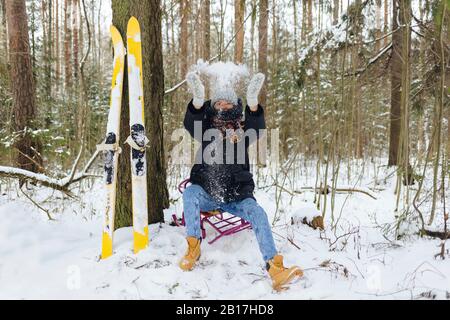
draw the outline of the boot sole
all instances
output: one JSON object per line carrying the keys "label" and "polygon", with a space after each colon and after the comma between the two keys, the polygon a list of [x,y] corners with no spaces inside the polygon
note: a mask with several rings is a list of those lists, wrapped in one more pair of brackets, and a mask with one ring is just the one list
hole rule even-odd
{"label": "boot sole", "polygon": [[188,269],[183,269],[179,264],[180,269],[185,272],[189,272],[193,270],[197,264],[201,257],[201,253],[193,265],[192,268]]}
{"label": "boot sole", "polygon": [[293,280],[297,277],[299,278],[303,277],[303,273],[300,269],[296,269],[291,273],[290,273],[287,279],[282,283],[275,287],[273,288],[277,291],[284,291],[289,289],[289,286]]}

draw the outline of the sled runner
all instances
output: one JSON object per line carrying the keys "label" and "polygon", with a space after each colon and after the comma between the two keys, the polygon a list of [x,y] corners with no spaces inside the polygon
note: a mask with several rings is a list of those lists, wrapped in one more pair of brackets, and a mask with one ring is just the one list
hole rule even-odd
{"label": "sled runner", "polygon": [[[251,224],[247,221],[243,219],[220,210],[214,210],[207,212],[200,212],[201,217],[200,221],[200,225],[202,233],[202,238],[205,239],[206,237],[206,231],[205,226],[206,224],[212,227],[216,231],[217,235],[211,240],[207,243],[211,244],[215,242],[222,237],[232,235],[244,230],[251,229]],[[184,211],[182,214],[182,218],[178,219],[176,214],[172,215],[174,225],[179,226],[185,226]],[[183,193],[187,186],[190,182],[188,178],[179,184],[178,189],[181,194]]]}

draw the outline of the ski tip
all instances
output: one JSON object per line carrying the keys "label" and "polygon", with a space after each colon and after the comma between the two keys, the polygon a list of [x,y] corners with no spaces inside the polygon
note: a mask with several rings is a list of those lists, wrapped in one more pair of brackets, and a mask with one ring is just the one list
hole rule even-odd
{"label": "ski tip", "polygon": [[113,25],[112,24],[110,28],[110,32],[112,39],[114,45],[115,45],[119,43],[123,43],[122,37],[118,29]]}
{"label": "ski tip", "polygon": [[131,16],[128,22],[128,25],[132,24],[136,24],[139,25],[138,19],[134,16]]}
{"label": "ski tip", "polygon": [[130,36],[132,37],[139,33],[140,33],[140,26],[138,21],[136,17],[132,16],[129,20],[128,22],[127,31],[128,36]]}

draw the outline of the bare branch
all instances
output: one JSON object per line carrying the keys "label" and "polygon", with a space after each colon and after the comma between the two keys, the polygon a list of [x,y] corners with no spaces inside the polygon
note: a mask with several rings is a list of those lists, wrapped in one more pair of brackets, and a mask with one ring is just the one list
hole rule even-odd
{"label": "bare branch", "polygon": [[355,76],[361,74],[366,71],[369,67],[370,66],[376,62],[381,58],[391,49],[392,49],[392,42],[380,50],[377,54],[377,55],[370,59],[368,63],[362,68],[358,69],[353,72],[349,72],[344,75],[345,76]]}

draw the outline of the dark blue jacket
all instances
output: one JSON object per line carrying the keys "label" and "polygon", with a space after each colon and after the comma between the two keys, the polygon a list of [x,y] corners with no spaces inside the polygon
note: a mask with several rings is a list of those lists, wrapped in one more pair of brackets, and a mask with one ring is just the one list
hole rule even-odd
{"label": "dark blue jacket", "polygon": [[[196,109],[191,101],[188,105],[184,121],[184,126],[191,136],[201,142],[202,147],[197,151],[196,162],[191,170],[190,179],[191,183],[200,185],[207,192],[217,201],[226,203],[230,202],[239,201],[248,198],[253,198],[253,193],[255,186],[250,169],[248,152],[248,148],[260,135],[259,129],[266,129],[265,123],[264,110],[259,104],[257,112],[252,112],[248,106],[245,108],[244,133],[248,135],[237,143],[232,143],[226,139],[220,141],[219,150],[223,150],[222,157],[218,156],[218,159],[223,158],[222,163],[207,163],[202,157],[207,147],[216,139],[213,138],[209,141],[202,141],[203,134],[207,130],[212,128],[211,113],[212,108],[211,101],[206,101],[201,109]],[[194,123],[197,121],[201,122],[202,132],[202,137],[194,137]],[[234,154],[228,154],[232,147],[234,150]],[[243,156],[237,149],[244,150]],[[241,99],[238,106],[242,108]],[[254,129],[250,135],[249,129]],[[207,151],[211,151],[211,146]]]}

